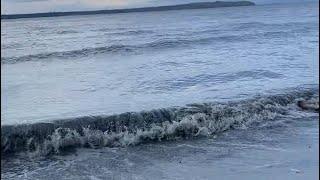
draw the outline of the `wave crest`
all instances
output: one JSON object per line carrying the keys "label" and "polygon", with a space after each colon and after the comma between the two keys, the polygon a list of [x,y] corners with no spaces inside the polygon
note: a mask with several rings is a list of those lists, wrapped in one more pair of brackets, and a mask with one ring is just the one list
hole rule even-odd
{"label": "wave crest", "polygon": [[94,47],[74,50],[66,51],[51,52],[36,54],[20,56],[6,57],[1,57],[1,64],[12,64],[20,62],[31,61],[36,61],[59,58],[63,59],[80,57],[84,57],[92,55],[101,54],[124,53],[130,53],[142,51],[146,51],[164,49],[178,48],[183,47],[188,47],[196,45],[207,45],[218,41],[231,43],[238,42],[242,42],[257,38],[261,39],[265,39],[276,38],[280,36],[289,36],[293,34],[293,32],[280,31],[268,32],[248,34],[238,35],[230,35],[214,36],[199,38],[200,37],[192,38],[178,38],[174,39],[166,38],[153,41],[142,44],[128,45],[116,44],[108,46]]}
{"label": "wave crest", "polygon": [[279,116],[288,114],[290,105],[295,103],[301,99],[309,99],[317,95],[318,89],[308,89],[304,90],[294,91],[284,94],[265,96],[258,96],[252,99],[233,102],[221,103],[213,103],[191,104],[181,107],[177,107],[158,109],[150,111],[134,112],[129,112],[117,115],[107,116],[92,116],[69,119],[58,120],[48,123],[27,124],[11,126],[9,125],[1,127],[1,145],[2,153],[12,153],[22,151],[35,152],[42,155],[55,154],[59,153],[71,147],[85,147],[94,148],[106,146],[108,147],[136,145],[142,143],[153,141],[173,140],[181,138],[189,138],[203,136],[209,136],[232,128],[245,126],[250,123],[273,119]]}

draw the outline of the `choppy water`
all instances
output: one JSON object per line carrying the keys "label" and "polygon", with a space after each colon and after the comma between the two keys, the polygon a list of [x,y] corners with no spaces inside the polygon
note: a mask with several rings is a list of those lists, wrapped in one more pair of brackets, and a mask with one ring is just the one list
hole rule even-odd
{"label": "choppy water", "polygon": [[[295,104],[300,99],[318,99],[319,57],[319,13],[319,5],[315,3],[271,5],[244,7],[105,15],[6,20],[1,22],[1,89],[2,93],[1,104],[1,148],[6,157],[0,161],[4,167],[0,175],[5,178],[22,179],[54,179],[63,175],[68,178],[99,179],[111,178],[118,179],[188,179],[234,178],[235,172],[249,178],[256,179],[262,174],[267,180],[269,170],[283,178],[299,179],[296,168],[304,171],[303,178],[318,178],[317,162],[313,156],[318,152],[318,114],[313,112],[302,112]],[[280,157],[293,158],[291,162]],[[90,149],[78,149],[83,146]]]}

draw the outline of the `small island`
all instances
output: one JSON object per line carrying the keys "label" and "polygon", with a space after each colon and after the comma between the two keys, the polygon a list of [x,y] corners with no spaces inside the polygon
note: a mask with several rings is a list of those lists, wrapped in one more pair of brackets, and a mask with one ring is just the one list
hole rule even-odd
{"label": "small island", "polygon": [[30,18],[49,17],[64,16],[85,15],[107,14],[123,13],[140,12],[161,11],[179,10],[192,9],[201,9],[214,8],[225,7],[246,6],[251,6],[255,5],[255,3],[248,1],[227,2],[221,1],[217,1],[215,2],[204,2],[194,3],[175,5],[166,6],[150,7],[137,8],[125,9],[102,10],[90,11],[83,11],[61,12],[52,12],[44,13],[22,14],[17,14],[1,15],[1,19],[9,19]]}

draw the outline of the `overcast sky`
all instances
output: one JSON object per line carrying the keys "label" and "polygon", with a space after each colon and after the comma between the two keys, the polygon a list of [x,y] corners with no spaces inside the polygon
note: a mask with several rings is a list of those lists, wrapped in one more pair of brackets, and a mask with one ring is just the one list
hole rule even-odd
{"label": "overcast sky", "polygon": [[[179,4],[193,2],[199,2],[216,1],[214,0],[1,0],[1,14],[13,14],[28,13],[47,12],[68,11],[91,10],[103,9],[126,8],[135,7],[154,6],[175,4]],[[289,3],[308,1],[311,1],[309,0],[250,0],[258,4],[275,3]],[[316,1],[318,0],[310,0],[312,1]]]}

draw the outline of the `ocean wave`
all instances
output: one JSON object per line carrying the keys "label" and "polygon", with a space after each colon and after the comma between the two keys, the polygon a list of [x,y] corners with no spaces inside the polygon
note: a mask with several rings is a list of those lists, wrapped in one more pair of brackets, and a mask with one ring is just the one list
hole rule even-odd
{"label": "ocean wave", "polygon": [[233,128],[245,126],[254,122],[258,122],[266,120],[271,120],[279,116],[287,115],[291,107],[299,108],[294,105],[298,100],[318,97],[318,88],[301,88],[299,89],[291,90],[286,93],[271,95],[261,95],[251,99],[221,103],[216,102],[212,103],[190,104],[183,107],[176,107],[157,109],[149,111],[135,112],[129,112],[116,115],[104,116],[91,116],[57,120],[49,122],[31,124],[11,125],[7,125],[1,126],[1,149],[3,154],[21,152],[28,152],[43,155],[58,154],[69,148],[82,147],[96,148],[101,147],[121,147],[140,144],[141,143],[170,140],[175,140],[181,138],[189,138],[203,136],[210,136],[227,130]]}
{"label": "ocean wave", "polygon": [[83,57],[99,54],[125,53],[129,53],[145,51],[152,51],[164,49],[168,49],[186,47],[190,47],[196,45],[207,45],[213,43],[219,42],[234,43],[248,41],[254,39],[266,39],[282,37],[286,37],[290,36],[294,34],[293,32],[279,31],[269,32],[249,34],[239,35],[229,35],[217,36],[189,38],[174,38],[176,39],[165,38],[146,43],[131,45],[113,44],[115,45],[97,47],[87,48],[75,50],[65,51],[61,51],[44,53],[19,56],[5,57],[1,57],[1,64],[12,64],[20,62],[31,61],[37,61],[55,59],[63,59]]}
{"label": "ocean wave", "polygon": [[61,58],[65,59],[66,58],[79,57],[97,54],[106,53],[110,53],[122,51],[130,51],[134,50],[130,47],[132,46],[118,45],[113,45],[109,46],[92,48],[86,48],[78,50],[65,51],[59,52],[53,52],[37,54],[28,55],[15,57],[1,57],[1,63],[6,64],[12,64],[20,62],[31,61],[38,61],[46,59],[55,58]]}
{"label": "ocean wave", "polygon": [[136,52],[140,50],[155,50],[173,48],[179,47],[183,47],[191,45],[198,43],[202,44],[211,42],[213,40],[234,39],[235,41],[235,37],[224,36],[226,37],[214,37],[198,39],[163,39],[150,42],[144,44],[130,45],[115,45],[87,48],[76,50],[66,51],[54,52],[35,54],[22,56],[10,57],[1,57],[1,64],[12,64],[20,62],[31,61],[38,61],[55,58],[59,58],[63,59],[81,57],[98,54],[119,53],[131,52]]}
{"label": "ocean wave", "polygon": [[69,34],[80,33],[78,31],[72,30],[58,30],[53,33],[60,34]]}
{"label": "ocean wave", "polygon": [[105,34],[110,35],[123,35],[127,36],[134,35],[139,35],[152,34],[155,32],[151,30],[126,30],[128,31],[116,32],[112,32],[106,31]]}
{"label": "ocean wave", "polygon": [[248,30],[253,28],[263,30],[268,30],[273,28],[276,29],[288,30],[289,29],[296,30],[300,30],[313,29],[318,27],[320,25],[314,22],[297,22],[279,23],[271,23],[253,22],[246,22],[244,23],[239,23],[234,25],[233,28],[236,30]]}

